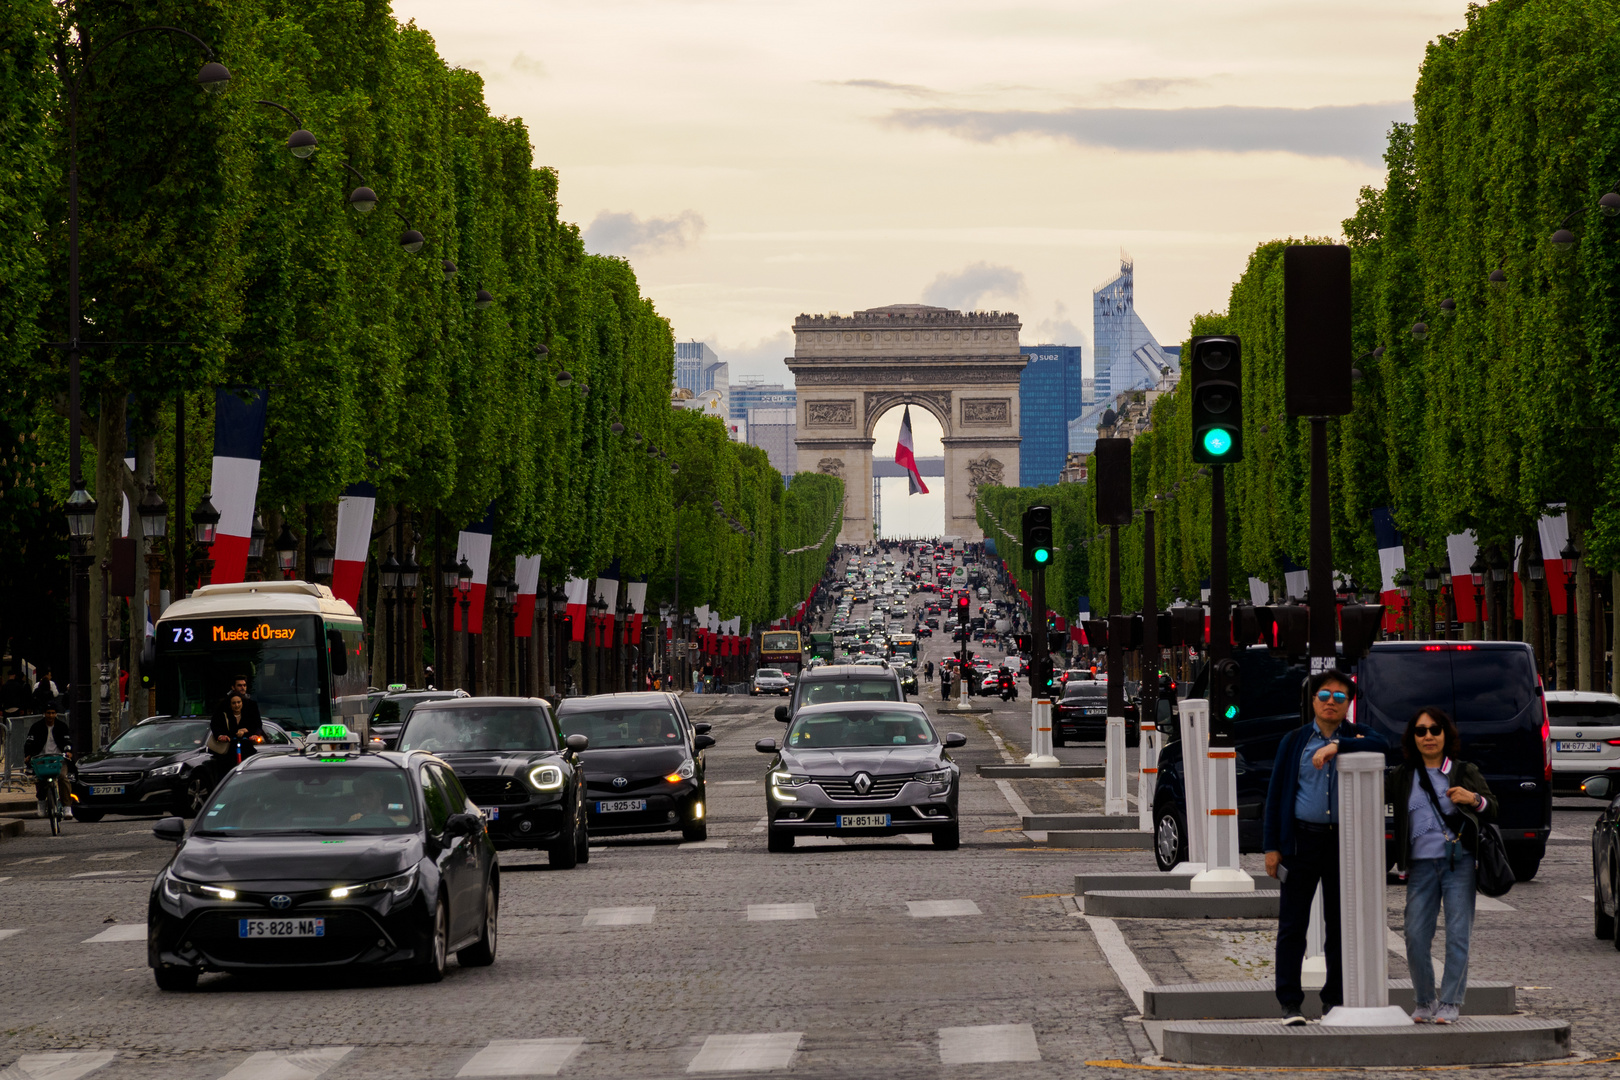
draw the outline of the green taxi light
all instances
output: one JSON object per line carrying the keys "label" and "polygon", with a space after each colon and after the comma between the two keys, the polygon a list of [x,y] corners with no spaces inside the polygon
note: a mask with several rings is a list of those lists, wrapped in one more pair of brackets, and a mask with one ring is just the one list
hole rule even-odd
{"label": "green taxi light", "polygon": [[317,739],[321,741],[339,741],[348,739],[349,732],[346,726],[341,724],[326,724],[320,726],[317,731]]}
{"label": "green taxi light", "polygon": [[1230,432],[1221,428],[1214,428],[1205,433],[1202,440],[1204,450],[1213,456],[1223,456],[1231,450],[1233,444],[1233,440]]}
{"label": "green taxi light", "polygon": [[1043,548],[1037,548],[1034,552],[1034,558],[1037,563],[1047,563],[1050,559],[1050,551]]}

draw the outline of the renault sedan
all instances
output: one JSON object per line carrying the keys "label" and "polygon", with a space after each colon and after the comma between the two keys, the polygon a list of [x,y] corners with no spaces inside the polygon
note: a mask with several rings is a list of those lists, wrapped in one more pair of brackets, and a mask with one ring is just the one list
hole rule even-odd
{"label": "renault sedan", "polygon": [[937,848],[956,849],[961,841],[958,810],[960,770],[946,750],[966,745],[966,736],[953,733],[940,736],[921,707],[911,703],[873,701],[803,706],[794,717],[782,742],[767,738],[756,743],[757,751],[772,755],[767,783],[767,839],[770,852],[791,851],[798,835],[857,837],[930,833]]}

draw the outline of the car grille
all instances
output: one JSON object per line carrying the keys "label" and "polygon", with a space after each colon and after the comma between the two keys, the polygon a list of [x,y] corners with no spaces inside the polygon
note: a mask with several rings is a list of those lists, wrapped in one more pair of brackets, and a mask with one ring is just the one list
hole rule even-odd
{"label": "car grille", "polygon": [[852,785],[850,776],[811,776],[811,781],[821,787],[828,796],[835,799],[857,801],[877,801],[891,799],[897,796],[905,784],[915,778],[911,774],[872,776],[873,786],[866,795],[859,795]]}
{"label": "car grille", "polygon": [[85,770],[78,775],[82,783],[95,785],[110,784],[125,784],[138,782],[146,775],[142,772],[97,772]]}
{"label": "car grille", "polygon": [[238,917],[292,917],[292,913],[272,912],[262,908],[245,909],[202,916],[193,924],[189,937],[208,957],[225,964],[276,966],[294,964],[331,964],[345,962],[375,946],[379,940],[387,940],[380,928],[367,914],[356,912],[310,911],[296,917],[324,917],[326,934],[319,938],[243,939],[238,934]]}
{"label": "car grille", "polygon": [[481,806],[497,806],[521,804],[530,801],[530,793],[518,778],[460,778],[464,789],[473,802]]}

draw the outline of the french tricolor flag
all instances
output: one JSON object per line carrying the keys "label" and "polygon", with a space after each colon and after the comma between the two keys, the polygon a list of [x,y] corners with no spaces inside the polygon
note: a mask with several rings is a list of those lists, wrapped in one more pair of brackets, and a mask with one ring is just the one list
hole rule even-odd
{"label": "french tricolor flag", "polygon": [[365,569],[371,542],[377,490],[370,482],[358,482],[348,486],[339,500],[331,587],[334,595],[359,610]]}
{"label": "french tricolor flag", "polygon": [[[473,634],[481,634],[492,544],[493,524],[493,503],[481,521],[461,531],[458,538],[458,555],[466,559],[472,571],[466,630]],[[453,629],[461,630],[459,600],[454,609]]]}
{"label": "french tricolor flag", "polygon": [[908,405],[904,412],[894,459],[896,463],[902,465],[908,472],[909,495],[927,494],[928,490],[920,475],[914,453],[912,430]]}
{"label": "french tricolor flag", "polygon": [[211,555],[215,563],[210,580],[221,584],[242,582],[245,577],[248,548],[252,530],[265,431],[268,391],[264,389],[242,390],[218,386],[216,393],[214,454],[210,497],[220,516]]}
{"label": "french tricolor flag", "polygon": [[585,626],[590,583],[588,579],[571,577],[565,582],[566,610],[570,622],[572,642],[583,643],[585,639]]}
{"label": "french tricolor flag", "polygon": [[1545,572],[1545,582],[1553,615],[1566,615],[1566,594],[1565,587],[1568,576],[1561,553],[1569,538],[1567,513],[1559,513],[1557,517],[1542,517],[1538,523],[1538,527]]}
{"label": "french tricolor flag", "polygon": [[1389,507],[1379,507],[1372,510],[1373,524],[1382,578],[1381,598],[1385,606],[1384,630],[1391,632],[1401,631],[1402,612],[1401,599],[1396,577],[1405,567],[1405,556],[1401,535],[1396,527]]}
{"label": "french tricolor flag", "polygon": [[1458,623],[1476,622],[1477,614],[1472,582],[1471,567],[1478,553],[1477,542],[1470,532],[1448,535],[1447,540],[1447,558],[1452,578],[1453,606]]}
{"label": "french tricolor flag", "polygon": [[642,627],[647,589],[647,582],[634,582],[626,584],[627,598],[632,610],[629,629],[629,643],[641,644]]}
{"label": "french tricolor flag", "polygon": [[515,608],[515,637],[532,637],[540,568],[540,556],[519,556],[516,560],[516,570],[517,596]]}
{"label": "french tricolor flag", "polygon": [[605,604],[605,612],[600,618],[597,625],[597,642],[599,646],[611,646],[612,629],[615,619],[619,581],[613,577],[602,577],[595,580],[595,597]]}

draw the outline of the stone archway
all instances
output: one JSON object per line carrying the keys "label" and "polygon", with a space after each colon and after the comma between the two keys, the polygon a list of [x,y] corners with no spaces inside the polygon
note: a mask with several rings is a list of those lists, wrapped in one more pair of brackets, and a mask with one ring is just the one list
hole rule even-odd
{"label": "stone archway", "polygon": [[873,430],[878,418],[894,406],[909,404],[923,408],[939,419],[944,437],[945,534],[980,540],[972,496],[979,485],[1017,481],[1019,460],[1019,378],[1026,361],[1019,349],[1019,318],[1011,313],[965,313],[938,307],[904,304],[858,311],[851,316],[802,314],[794,323],[795,353],[784,361],[796,377],[798,404],[797,444],[801,466],[842,477],[846,484],[845,514],[840,542],[862,544],[871,542]]}

